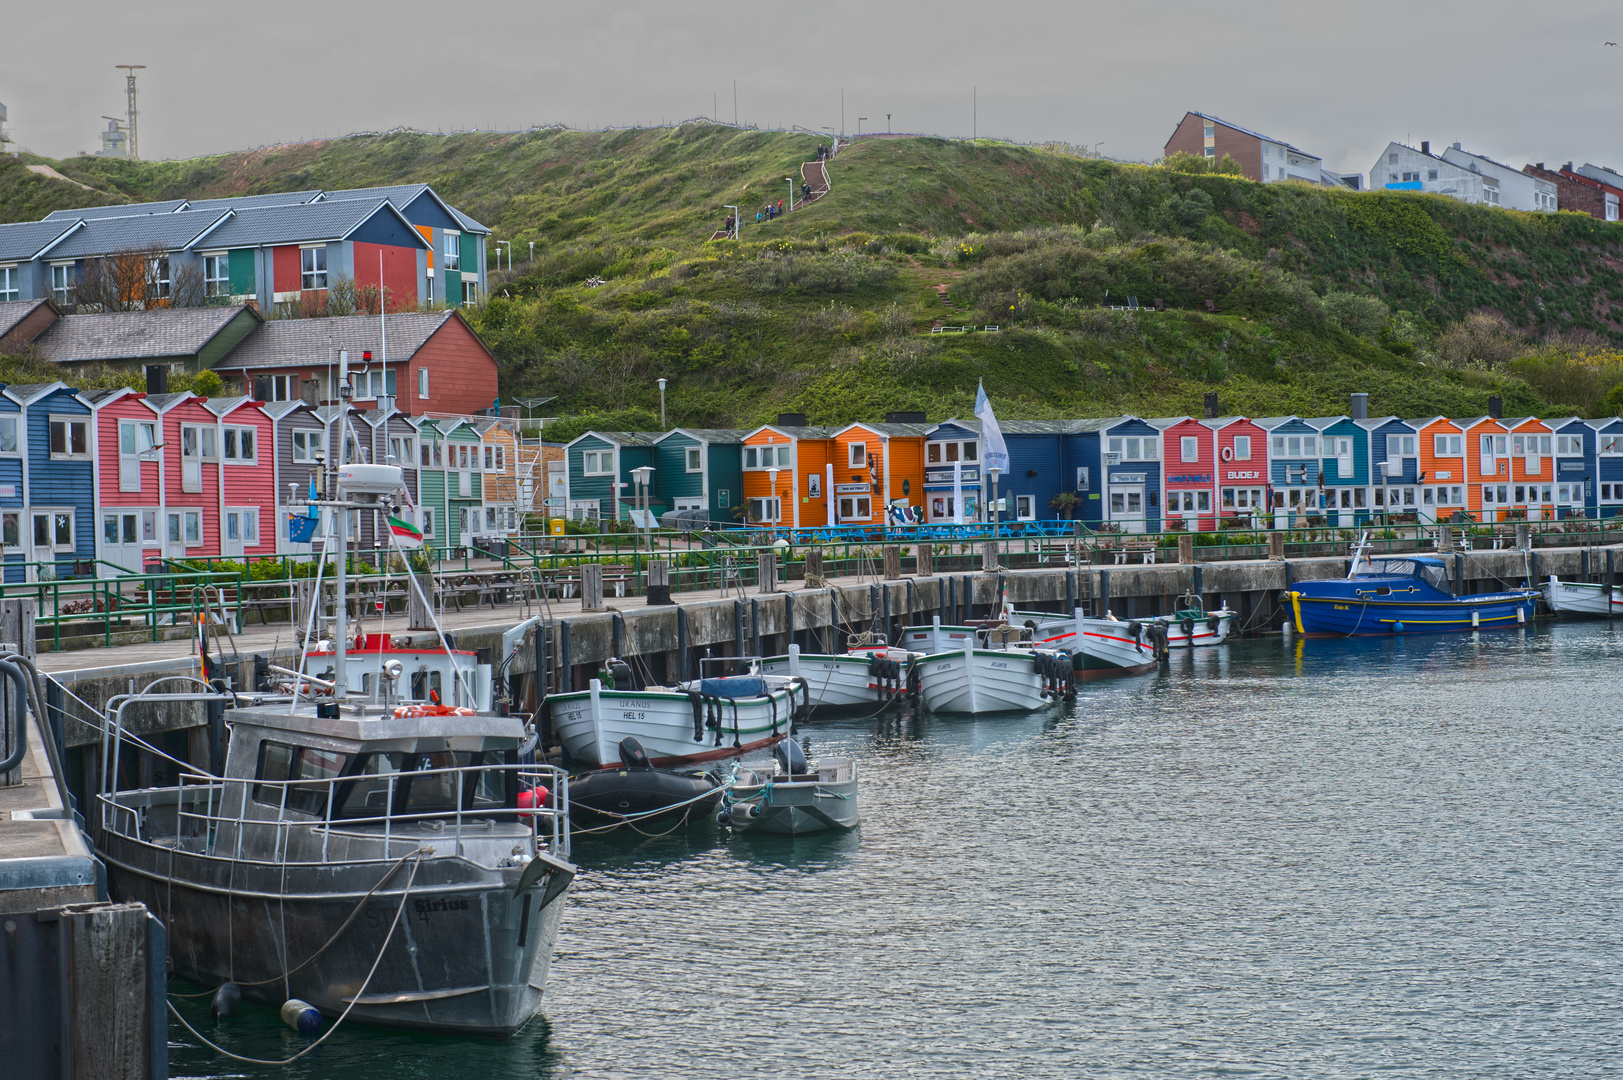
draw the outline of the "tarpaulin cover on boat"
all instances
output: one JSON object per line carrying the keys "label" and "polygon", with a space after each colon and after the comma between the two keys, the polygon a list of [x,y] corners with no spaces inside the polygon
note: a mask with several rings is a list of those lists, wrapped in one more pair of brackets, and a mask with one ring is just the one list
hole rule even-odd
{"label": "tarpaulin cover on boat", "polygon": [[769,692],[764,679],[752,676],[734,676],[730,677],[704,678],[700,680],[700,692],[704,695],[721,698],[737,698],[763,696]]}

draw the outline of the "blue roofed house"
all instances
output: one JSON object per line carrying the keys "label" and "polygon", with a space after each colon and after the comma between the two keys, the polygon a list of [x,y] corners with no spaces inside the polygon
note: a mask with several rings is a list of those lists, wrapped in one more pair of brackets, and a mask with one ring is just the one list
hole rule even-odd
{"label": "blue roofed house", "polygon": [[1595,503],[1596,513],[1600,518],[1613,517],[1623,514],[1623,419],[1614,417],[1587,421],[1595,433],[1594,469],[1597,491]]}
{"label": "blue roofed house", "polygon": [[[6,385],[3,396],[19,408],[21,422],[18,441],[21,461],[21,489],[8,496],[4,481],[0,481],[0,500],[9,506],[19,498],[23,508],[14,549],[8,522],[4,528],[8,563],[13,552],[21,554],[21,562],[32,564],[30,575],[41,580],[76,572],[75,562],[95,560],[95,444],[91,405],[66,383]],[[22,580],[22,575],[7,567],[7,580]]]}
{"label": "blue roofed house", "polygon": [[[999,423],[1010,458],[1009,470],[998,477],[1001,520],[1029,521],[1051,519],[1058,515],[1050,503],[1062,491],[1075,491],[1074,475],[1066,466],[1066,436],[1074,422],[1009,420]],[[981,470],[980,420],[951,418],[938,424],[925,436],[924,515],[925,522],[955,522],[956,490],[962,488],[966,522],[978,520],[983,507],[990,504],[990,478]],[[955,467],[959,482],[955,488]]]}
{"label": "blue roofed house", "polygon": [[1354,421],[1368,432],[1372,493],[1370,510],[1373,516],[1379,517],[1420,513],[1420,472],[1419,433],[1412,422],[1393,416]]}
{"label": "blue roofed house", "polygon": [[1595,451],[1597,432],[1590,422],[1578,417],[1546,419],[1554,435],[1556,505],[1558,518],[1594,517],[1598,494]]}
{"label": "blue roofed house", "polygon": [[1310,418],[1305,422],[1319,432],[1320,474],[1321,482],[1320,501],[1326,527],[1350,528],[1366,524],[1369,519],[1369,432],[1349,416]]}

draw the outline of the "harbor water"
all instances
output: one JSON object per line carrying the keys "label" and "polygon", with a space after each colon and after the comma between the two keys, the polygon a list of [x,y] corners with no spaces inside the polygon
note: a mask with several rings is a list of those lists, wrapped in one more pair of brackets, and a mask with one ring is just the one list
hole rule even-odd
{"label": "harbor water", "polygon": [[[1160,674],[1082,686],[1075,704],[1040,715],[964,719],[905,716],[817,720],[805,726],[814,752],[856,756],[861,770],[861,829],[844,837],[728,837],[712,825],[665,837],[577,843],[581,876],[563,928],[542,1018],[503,1044],[344,1027],[312,1054],[286,1069],[223,1060],[172,1024],[172,1075],[376,1078],[619,1077],[1580,1077],[1616,1075],[1623,1034],[1623,767],[1623,630],[1602,622],[1468,635],[1347,640],[1249,641],[1175,656]],[[197,997],[181,1009],[205,1033],[241,1055],[284,1058],[308,1043],[259,1006],[217,1023]]]}

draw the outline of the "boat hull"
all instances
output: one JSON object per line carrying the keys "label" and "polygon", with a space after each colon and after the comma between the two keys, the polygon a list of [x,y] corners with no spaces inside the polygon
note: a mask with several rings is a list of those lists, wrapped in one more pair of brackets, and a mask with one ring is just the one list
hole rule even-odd
{"label": "boat hull", "polygon": [[[522,1028],[539,1009],[573,869],[552,860],[541,880],[517,896],[521,868],[485,868],[461,858],[425,858],[401,907],[411,863],[394,860],[353,863],[262,863],[188,853],[103,830],[99,845],[115,900],[144,902],[166,925],[174,974],[211,987],[234,980],[246,996],[276,1008],[291,995],[311,1003],[331,1022],[349,1005],[381,951],[377,969],[348,1018],[372,1026],[505,1038]],[[360,913],[324,952],[321,947],[361,904]],[[296,967],[284,985],[281,974]]]}
{"label": "boat hull", "polygon": [[1563,582],[1553,576],[1541,589],[1546,603],[1551,610],[1561,615],[1579,615],[1604,616],[1623,615],[1623,596],[1612,590],[1609,595],[1606,585],[1600,584]]}
{"label": "boat hull", "polygon": [[[620,765],[619,744],[627,737],[635,738],[645,749],[652,765],[659,768],[730,758],[774,745],[788,735],[797,696],[787,689],[758,697],[720,700],[719,710],[701,702],[699,722],[695,723],[695,703],[687,694],[673,691],[604,691],[594,679],[590,690],[548,697],[554,729],[574,768],[606,768]],[[720,713],[718,727],[709,727],[716,711]]]}
{"label": "boat hull", "polygon": [[1031,711],[1047,707],[1055,700],[1048,696],[1045,683],[1029,653],[1013,650],[968,649],[936,654],[918,660],[920,700],[929,711],[946,714],[977,714],[1016,711]]}
{"label": "boat hull", "polygon": [[1142,623],[1083,617],[1079,619],[1048,616],[1046,625],[1039,625],[1037,633],[1045,635],[1037,642],[1044,647],[1058,649],[1071,653],[1075,678],[1085,681],[1142,674],[1155,670],[1160,662],[1156,644],[1148,629],[1149,619]]}
{"label": "boat hull", "polygon": [[842,758],[822,761],[817,778],[764,782],[747,770],[742,775],[758,781],[746,783],[741,780],[732,790],[733,802],[728,811],[728,823],[735,831],[787,835],[850,830],[859,824],[857,771],[854,761]]}
{"label": "boat hull", "polygon": [[1340,596],[1319,596],[1298,590],[1286,594],[1295,628],[1305,635],[1349,636],[1377,636],[1398,633],[1428,633],[1513,628],[1532,620],[1538,594],[1530,590],[1463,597],[1444,601],[1387,601],[1371,598]]}
{"label": "boat hull", "polygon": [[763,673],[772,676],[800,675],[807,682],[810,703],[815,706],[842,708],[871,707],[894,699],[905,694],[909,660],[899,660],[900,678],[881,687],[867,655],[853,654],[801,654],[794,663],[788,655],[765,658],[760,665]]}

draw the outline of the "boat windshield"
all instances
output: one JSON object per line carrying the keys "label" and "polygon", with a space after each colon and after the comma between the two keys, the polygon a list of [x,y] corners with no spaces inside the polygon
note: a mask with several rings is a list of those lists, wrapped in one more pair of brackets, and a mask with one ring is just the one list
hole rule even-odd
{"label": "boat windshield", "polygon": [[505,775],[501,769],[486,769],[476,772],[433,772],[439,770],[475,768],[502,764],[502,755],[493,751],[465,752],[442,751],[429,753],[377,752],[363,755],[350,774],[352,781],[340,787],[340,807],[335,817],[348,818],[380,817],[390,812],[389,795],[392,782],[395,814],[455,813],[459,807],[457,798],[459,775],[462,788],[461,810],[497,809],[507,805]]}
{"label": "boat windshield", "polygon": [[1437,590],[1446,594],[1453,595],[1446,569],[1440,565],[1409,559],[1382,559],[1370,561],[1369,565],[1371,573],[1393,576],[1407,576],[1420,577]]}

